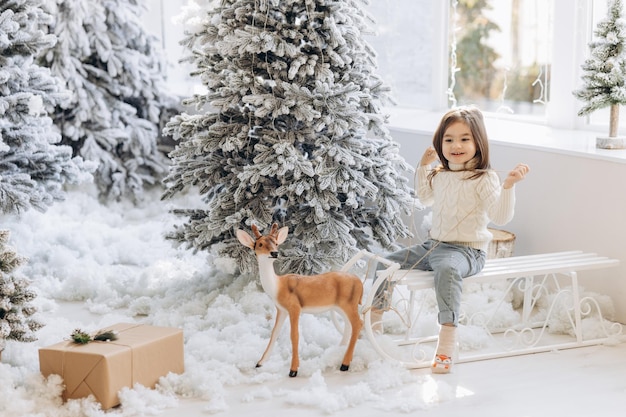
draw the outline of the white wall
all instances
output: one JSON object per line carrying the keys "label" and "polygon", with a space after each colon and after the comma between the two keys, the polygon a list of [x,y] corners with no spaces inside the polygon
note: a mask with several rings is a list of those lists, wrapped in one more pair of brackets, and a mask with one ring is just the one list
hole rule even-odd
{"label": "white wall", "polygon": [[[525,180],[516,186],[517,205],[514,220],[504,228],[516,234],[515,255],[523,255],[557,251],[576,250],[588,251],[620,260],[620,266],[596,271],[583,271],[579,273],[580,284],[587,290],[611,296],[615,309],[615,320],[626,324],[626,190],[623,182],[626,177],[626,161],[621,163],[568,154],[551,150],[534,149],[492,140],[490,147],[492,167],[497,170],[507,171],[520,161],[530,165],[531,171]],[[392,135],[401,145],[401,151],[407,162],[415,166],[423,151],[431,142],[431,136],[392,129]],[[421,222],[421,217],[418,213],[414,221]],[[502,179],[507,173],[501,172]]]}

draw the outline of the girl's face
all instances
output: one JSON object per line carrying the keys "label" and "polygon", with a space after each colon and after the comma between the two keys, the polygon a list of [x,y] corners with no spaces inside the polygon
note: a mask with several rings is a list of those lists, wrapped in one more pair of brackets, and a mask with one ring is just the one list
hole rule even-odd
{"label": "girl's face", "polygon": [[476,144],[470,129],[468,125],[461,121],[457,121],[448,126],[443,135],[442,150],[444,156],[449,163],[458,164],[464,164],[472,159],[476,154]]}

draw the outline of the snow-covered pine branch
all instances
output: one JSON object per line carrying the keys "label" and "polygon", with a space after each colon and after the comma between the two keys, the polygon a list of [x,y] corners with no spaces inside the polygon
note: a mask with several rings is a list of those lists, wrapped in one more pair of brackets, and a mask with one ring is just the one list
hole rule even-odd
{"label": "snow-covered pine branch", "polygon": [[32,208],[43,211],[55,201],[63,199],[63,184],[78,182],[83,178],[85,168],[80,158],[72,158],[72,148],[59,145],[60,135],[53,125],[49,115],[53,107],[68,98],[68,92],[63,89],[60,80],[52,76],[49,69],[38,65],[37,57],[55,44],[56,36],[44,33],[46,26],[51,20],[51,16],[43,11],[41,0],[5,1],[0,3],[0,213],[20,213]]}
{"label": "snow-covered pine branch", "polygon": [[0,230],[0,352],[2,351],[7,340],[14,340],[22,342],[30,342],[36,340],[36,332],[44,325],[34,317],[38,309],[31,303],[36,297],[36,293],[29,288],[30,284],[25,278],[17,274],[15,270],[27,260],[16,253],[15,249],[8,245],[10,234],[8,230]]}
{"label": "snow-covered pine branch", "polygon": [[48,4],[54,19],[49,28],[58,38],[56,45],[47,51],[43,61],[53,72],[64,80],[66,86],[73,94],[70,100],[56,108],[54,120],[62,135],[62,143],[70,145],[76,154],[97,164],[94,177],[102,199],[141,198],[145,188],[160,183],[167,170],[168,162],[165,153],[170,150],[166,144],[170,140],[161,133],[164,114],[168,118],[178,111],[178,100],[166,87],[166,72],[165,61],[157,39],[145,30],[141,20],[145,7],[143,0],[129,2],[124,0],[64,0]]}

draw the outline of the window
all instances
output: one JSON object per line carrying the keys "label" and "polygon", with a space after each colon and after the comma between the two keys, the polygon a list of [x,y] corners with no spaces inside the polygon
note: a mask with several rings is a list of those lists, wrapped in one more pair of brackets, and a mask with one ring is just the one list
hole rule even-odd
{"label": "window", "polygon": [[[402,0],[378,0],[367,7],[377,22],[378,36],[370,42],[379,53],[380,74],[391,86],[399,106],[439,111],[455,104],[474,103],[491,112],[496,112],[503,117],[507,116],[544,123],[552,127],[574,129],[604,129],[608,123],[608,111],[599,111],[586,118],[576,116],[582,104],[571,93],[581,85],[581,65],[588,54],[588,45],[596,23],[606,15],[607,0],[450,0],[438,2],[416,0],[407,7]],[[410,21],[410,30],[402,25],[403,20]],[[413,63],[408,55],[419,56]],[[474,6],[473,12],[467,12],[468,5]],[[470,48],[483,48],[479,53]],[[479,58],[483,58],[482,67],[478,64]],[[472,53],[477,57],[475,61],[470,57]],[[489,53],[493,59],[488,62]]]}
{"label": "window", "polygon": [[438,78],[438,73],[441,69],[440,60],[445,57],[445,46],[432,41],[446,29],[441,15],[441,7],[431,0],[376,0],[369,3],[367,10],[376,22],[373,28],[375,32],[374,36],[367,36],[366,40],[376,50],[379,73],[391,88],[393,98],[399,106],[415,108],[437,108],[441,105],[432,106],[433,95],[440,94],[443,99],[446,87],[444,75]]}
{"label": "window", "polygon": [[[366,38],[378,54],[379,73],[392,90],[393,98],[400,107],[438,111],[450,107],[452,103],[474,103],[503,117],[523,118],[560,128],[577,129],[605,129],[608,124],[608,111],[600,110],[585,118],[576,115],[582,104],[571,93],[581,86],[581,66],[589,52],[588,43],[592,38],[595,23],[606,15],[607,0],[370,0],[367,10],[376,21],[376,35]],[[182,96],[190,96],[198,81],[188,76],[189,68],[178,63],[183,50],[179,44],[184,28],[171,22],[189,0],[147,0],[150,11],[146,19],[154,28],[153,33],[162,38],[170,66],[169,80],[176,82],[176,91]],[[474,5],[474,10],[468,13],[468,5]],[[480,53],[471,48],[483,48]]]}
{"label": "window", "polygon": [[452,0],[449,21],[450,74],[449,97],[452,104],[477,104],[485,111],[498,113],[544,115],[548,98],[550,78],[552,35],[552,1],[540,0]]}
{"label": "window", "polygon": [[184,27],[177,20],[178,16],[182,14],[182,9],[188,4],[188,0],[146,0],[147,10],[144,20],[147,30],[152,34],[158,37],[161,41],[167,63],[167,78],[168,86],[176,94],[182,97],[190,97],[198,88],[198,81],[189,75],[193,68],[187,63],[180,63],[180,60],[187,54],[180,42],[184,36]]}
{"label": "window", "polygon": [[[379,53],[379,67],[384,80],[390,84],[400,106],[425,108],[424,103],[434,98],[431,89],[434,83],[445,92],[445,99],[436,101],[446,107],[457,104],[476,104],[487,111],[544,116],[549,92],[551,61],[553,0],[454,0],[442,1],[443,7],[432,1],[394,0],[394,7],[387,1],[370,2],[369,11],[377,22],[378,36],[369,41]],[[444,83],[438,82],[436,73],[445,75]],[[439,67],[431,68],[432,60],[439,60]],[[440,40],[436,31],[444,33]]]}

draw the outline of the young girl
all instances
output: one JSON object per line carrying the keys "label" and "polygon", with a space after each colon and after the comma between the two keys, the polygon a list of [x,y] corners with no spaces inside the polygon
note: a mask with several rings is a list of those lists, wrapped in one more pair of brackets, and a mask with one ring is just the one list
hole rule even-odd
{"label": "young girl", "polygon": [[[417,174],[417,196],[425,206],[432,206],[432,226],[427,240],[421,244],[399,250],[386,257],[400,264],[402,269],[434,270],[434,285],[439,312],[438,321],[441,326],[435,356],[432,363],[432,373],[446,373],[450,371],[456,343],[456,336],[462,289],[462,279],[480,272],[485,263],[486,251],[492,236],[487,227],[490,222],[499,225],[507,224],[513,218],[515,199],[515,183],[521,181],[529,171],[529,166],[520,163],[509,173],[501,186],[497,173],[490,169],[488,141],[482,113],[476,107],[456,107],[445,114],[434,134],[433,143],[423,154]],[[380,317],[382,310],[374,308],[372,315]],[[437,159],[441,162],[434,168],[430,167]]]}

